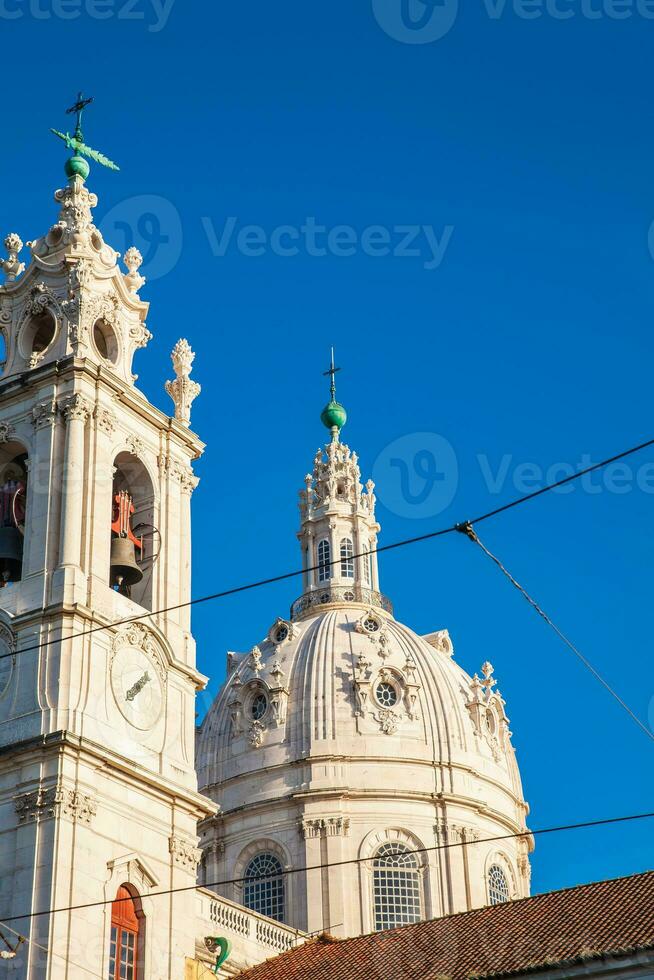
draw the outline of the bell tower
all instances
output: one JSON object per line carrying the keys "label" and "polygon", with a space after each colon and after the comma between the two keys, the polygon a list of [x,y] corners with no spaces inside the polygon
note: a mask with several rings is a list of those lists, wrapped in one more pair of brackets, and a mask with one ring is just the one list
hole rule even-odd
{"label": "bell tower", "polygon": [[194,955],[194,893],[151,894],[195,885],[198,856],[196,823],[216,810],[198,791],[194,766],[195,694],[207,681],[195,668],[195,644],[190,629],[191,495],[198,481],[191,466],[205,448],[190,428],[190,406],[200,387],[189,377],[194,354],[182,339],[172,353],[175,377],[165,385],[175,405],[172,417],[150,403],[134,384],[133,356],[150,341],[138,250],[131,248],[120,258],[92,222],[97,198],[85,184],[90,170],[84,154],[115,170],[115,164],[83,142],[80,117],[88,101],[80,98],[71,111],[78,115],[74,135],[56,133],[73,152],[65,167],[67,184],[55,193],[60,216],[44,236],[28,243],[29,260],[21,262],[22,242],[16,233],[5,237],[4,282],[0,287],[0,327],[4,349],[0,389],[0,880],[0,920],[27,938],[13,961],[0,960],[0,975],[32,980],[97,977],[160,980],[183,977],[185,957]]}

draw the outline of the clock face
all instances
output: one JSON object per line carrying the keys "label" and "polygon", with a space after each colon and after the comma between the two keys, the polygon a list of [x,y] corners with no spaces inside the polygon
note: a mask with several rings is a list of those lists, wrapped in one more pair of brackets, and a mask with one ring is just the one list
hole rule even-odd
{"label": "clock face", "polygon": [[163,704],[164,695],[162,683],[158,671],[153,662],[140,648],[125,646],[116,651],[111,668],[111,680],[114,696],[120,711],[127,721],[137,729],[144,730],[152,728],[160,716]]}

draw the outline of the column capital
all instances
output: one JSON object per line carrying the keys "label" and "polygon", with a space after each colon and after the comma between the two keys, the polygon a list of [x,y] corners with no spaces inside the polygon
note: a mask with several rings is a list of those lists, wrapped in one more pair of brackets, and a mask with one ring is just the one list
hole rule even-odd
{"label": "column capital", "polygon": [[63,399],[60,405],[61,412],[66,422],[80,420],[85,424],[91,416],[93,411],[93,406],[86,397],[79,393],[75,393]]}

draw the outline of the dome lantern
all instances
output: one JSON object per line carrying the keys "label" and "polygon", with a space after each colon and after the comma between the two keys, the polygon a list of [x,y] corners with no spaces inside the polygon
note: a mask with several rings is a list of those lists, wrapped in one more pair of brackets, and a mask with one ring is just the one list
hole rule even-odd
{"label": "dome lantern", "polygon": [[305,486],[300,493],[300,538],[304,573],[304,594],[293,603],[291,614],[293,619],[306,615],[318,602],[321,606],[358,604],[373,605],[391,611],[390,602],[380,595],[376,550],[377,535],[380,529],[375,517],[374,483],[369,480],[363,487],[357,454],[340,441],[340,431],[348,416],[344,408],[336,399],[334,375],[341,369],[334,366],[334,355],[332,347],[331,366],[324,374],[330,376],[330,401],[321,414],[321,420],[331,433],[331,441],[318,450],[314,458],[312,472],[305,477]]}

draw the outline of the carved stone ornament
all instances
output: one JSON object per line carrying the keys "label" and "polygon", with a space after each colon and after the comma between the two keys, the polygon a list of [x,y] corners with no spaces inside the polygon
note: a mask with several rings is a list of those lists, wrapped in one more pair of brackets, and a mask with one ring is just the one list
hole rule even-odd
{"label": "carved stone ornament", "polygon": [[7,283],[13,282],[25,270],[25,264],[18,261],[18,256],[23,247],[23,243],[20,238],[16,233],[9,233],[4,240],[4,245],[9,257],[1,262],[0,265],[5,275]]}
{"label": "carved stone ornament", "polygon": [[258,677],[263,668],[262,654],[259,646],[255,645],[252,649],[249,661],[249,665],[256,676]]}
{"label": "carved stone ornament", "polygon": [[260,721],[256,720],[252,721],[248,729],[248,741],[253,748],[258,748],[262,746],[266,729]]}
{"label": "carved stone ornament", "polygon": [[228,704],[230,719],[230,736],[232,739],[238,737],[243,732],[243,704],[239,696],[241,684],[236,677],[233,687],[233,695]]}
{"label": "carved stone ornament", "polygon": [[54,425],[57,418],[57,405],[55,399],[41,402],[36,404],[32,409],[32,423],[36,429]]}
{"label": "carved stone ornament", "polygon": [[142,266],[143,258],[139,250],[132,245],[125,253],[123,257],[123,262],[128,271],[124,277],[124,281],[129,291],[135,294],[145,284],[146,278],[139,274],[138,269]]}
{"label": "carved stone ornament", "polygon": [[83,421],[85,424],[92,415],[93,408],[90,402],[82,394],[76,393],[65,398],[61,404],[61,411],[63,416],[67,422],[76,421]]}
{"label": "carved stone ornament", "polygon": [[115,413],[109,409],[98,406],[95,412],[95,416],[98,429],[110,436],[114,434],[117,423],[117,419]]}
{"label": "carved stone ornament", "polygon": [[174,414],[176,420],[186,427],[190,427],[191,407],[192,403],[201,390],[200,384],[190,379],[190,375],[195,355],[187,341],[182,338],[177,343],[173,349],[171,356],[174,371],[176,376],[174,380],[165,382],[165,389],[173,401],[175,408]]}
{"label": "carved stone ornament", "polygon": [[126,440],[126,444],[131,454],[138,458],[142,459],[145,453],[145,444],[137,435],[129,435]]}
{"label": "carved stone ornament", "polygon": [[352,452],[348,446],[338,441],[333,441],[324,449],[319,448],[314,458],[313,471],[305,479],[305,486],[300,492],[300,514],[303,521],[312,517],[317,509],[338,504],[353,505],[359,514],[374,521],[375,498],[373,481],[369,480],[364,491],[361,481],[361,475],[356,452]]}
{"label": "carved stone ornament", "polygon": [[194,841],[188,838],[172,835],[169,839],[169,850],[174,864],[195,875],[202,856],[202,851],[196,846]]}
{"label": "carved stone ornament", "polygon": [[9,423],[5,421],[0,421],[0,445],[9,442],[13,437],[15,433],[14,427]]}
{"label": "carved stone ornament", "polygon": [[399,723],[398,715],[393,710],[386,708],[381,708],[377,713],[377,717],[379,721],[382,732],[385,734],[391,735],[396,733],[398,729]]}
{"label": "carved stone ornament", "polygon": [[349,835],[350,823],[350,819],[342,816],[322,818],[301,818],[298,823],[299,832],[304,839],[311,839],[329,837],[341,836],[345,837]]}
{"label": "carved stone ornament", "polygon": [[169,454],[160,454],[157,458],[158,466],[161,472],[168,475],[172,481],[173,480],[179,484],[183,494],[191,494],[197,487],[200,481],[190,466],[184,465],[178,462]]}
{"label": "carved stone ornament", "polygon": [[35,791],[21,795],[15,798],[15,807],[20,824],[40,821],[51,818],[63,818],[89,825],[97,811],[97,802],[91,796],[77,792],[60,784],[50,788],[41,788]]}
{"label": "carved stone ornament", "polygon": [[494,669],[491,663],[487,661],[482,666],[482,679],[476,673],[471,680],[466,705],[470,715],[476,735],[487,743],[496,762],[502,762],[511,734],[508,725],[509,720],[504,709],[505,703],[499,691],[495,689],[497,682],[493,675]]}
{"label": "carved stone ornament", "polygon": [[166,670],[161,657],[158,644],[152,633],[142,623],[132,623],[117,630],[113,638],[111,661],[118,650],[124,646],[139,647],[148,655],[154,665],[162,680],[166,680]]}

